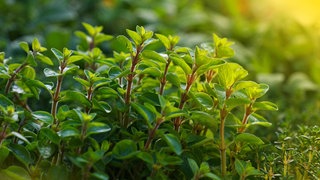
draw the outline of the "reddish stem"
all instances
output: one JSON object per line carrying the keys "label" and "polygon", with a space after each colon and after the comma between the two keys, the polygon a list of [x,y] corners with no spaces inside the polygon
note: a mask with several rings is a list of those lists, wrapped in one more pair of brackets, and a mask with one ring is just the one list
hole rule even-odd
{"label": "reddish stem", "polygon": [[8,94],[9,92],[9,90],[17,75],[22,69],[28,65],[28,63],[26,62],[22,64],[16,69],[7,82],[6,86],[5,87],[5,94]]}

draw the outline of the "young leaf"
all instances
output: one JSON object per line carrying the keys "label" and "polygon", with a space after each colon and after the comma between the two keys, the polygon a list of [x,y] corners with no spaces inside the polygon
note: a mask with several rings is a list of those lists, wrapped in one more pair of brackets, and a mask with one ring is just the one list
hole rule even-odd
{"label": "young leaf", "polygon": [[218,79],[220,84],[226,89],[227,89],[231,88],[234,84],[248,75],[248,73],[243,67],[238,64],[234,63],[225,63],[225,64],[219,67],[218,74]]}
{"label": "young leaf", "polygon": [[161,34],[156,34],[156,36],[161,42],[165,47],[167,50],[171,48],[171,44],[168,38],[165,36]]}
{"label": "young leaf", "polygon": [[29,46],[27,42],[22,42],[19,44],[22,49],[27,53],[29,53],[30,49],[29,50]]}
{"label": "young leaf", "polygon": [[142,42],[142,38],[141,37],[137,32],[127,29],[126,31],[127,33],[131,38],[134,42],[136,46],[141,44]]}
{"label": "young leaf", "polygon": [[108,125],[101,122],[90,122],[88,126],[87,133],[86,135],[89,136],[92,134],[96,134],[103,133],[110,131],[111,129]]}
{"label": "young leaf", "polygon": [[51,48],[51,50],[55,56],[59,61],[62,61],[64,58],[64,54],[60,51],[54,48]]}
{"label": "young leaf", "polygon": [[37,59],[41,61],[41,62],[46,64],[49,65],[53,65],[53,63],[49,57],[42,55],[44,54],[38,53],[36,57]]}
{"label": "young leaf", "polygon": [[255,111],[260,110],[264,110],[277,111],[278,109],[277,105],[271,102],[267,101],[263,101],[259,102],[255,102],[253,105],[253,110]]}

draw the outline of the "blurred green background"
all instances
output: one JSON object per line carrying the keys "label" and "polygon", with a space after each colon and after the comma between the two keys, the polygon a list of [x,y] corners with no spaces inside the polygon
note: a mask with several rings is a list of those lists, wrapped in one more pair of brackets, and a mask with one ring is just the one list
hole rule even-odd
{"label": "blurred green background", "polygon": [[[320,120],[319,107],[320,109],[319,93],[320,75],[319,28],[315,17],[314,10],[298,5],[294,6],[294,0],[280,3],[276,1],[232,0],[132,0],[7,0],[0,0],[0,51],[5,51],[7,56],[16,56],[21,52],[17,42],[24,41],[31,42],[34,37],[39,38],[43,45],[48,48],[54,47],[58,49],[65,47],[75,49],[78,40],[74,34],[74,30],[83,30],[81,23],[85,22],[95,25],[100,25],[104,27],[104,33],[115,35],[125,34],[125,29],[134,29],[136,25],[141,25],[150,30],[161,33],[181,36],[181,45],[194,46],[202,42],[212,41],[212,32],[236,42],[233,47],[236,52],[235,57],[230,61],[236,61],[250,71],[250,78],[259,82],[264,82],[270,85],[270,90],[266,98],[278,104],[280,111],[267,114],[268,120],[273,123],[272,127],[261,131],[253,130],[270,139],[276,138],[275,134],[281,127],[290,130],[294,130],[301,125],[306,125],[310,126],[319,125]],[[102,44],[102,49],[108,54],[114,43]],[[317,7],[316,4],[309,3],[310,7]],[[313,17],[306,16],[306,12],[310,12]],[[304,7],[300,10],[296,8]],[[304,16],[299,16],[300,12]]]}

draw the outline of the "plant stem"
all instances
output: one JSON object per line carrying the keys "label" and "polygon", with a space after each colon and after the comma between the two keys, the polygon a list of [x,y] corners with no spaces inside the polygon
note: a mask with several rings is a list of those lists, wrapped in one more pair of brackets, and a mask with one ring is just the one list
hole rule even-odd
{"label": "plant stem", "polygon": [[228,112],[227,112],[225,107],[224,106],[222,110],[220,110],[220,150],[221,168],[221,173],[222,177],[225,177],[226,173],[226,168],[227,170],[226,163],[226,152],[225,135],[224,137],[225,129],[225,120]]}
{"label": "plant stem", "polygon": [[8,94],[9,92],[9,90],[17,75],[22,69],[28,65],[28,64],[29,63],[25,62],[19,66],[13,73],[10,78],[9,78],[5,87],[5,94]]}
{"label": "plant stem", "polygon": [[[134,55],[133,53],[131,54],[132,62],[130,70],[130,73],[127,78],[127,85],[125,97],[125,104],[129,107],[131,100],[131,93],[133,80],[135,76],[135,68],[139,61],[139,56],[143,48],[143,46],[142,45],[138,45],[136,50],[136,54]],[[127,112],[125,112],[124,120],[122,125],[125,127],[127,127],[129,123],[129,114],[130,108],[128,108]]]}
{"label": "plant stem", "polygon": [[6,131],[8,127],[9,124],[7,123],[5,123],[3,127],[3,129],[0,135],[0,145],[1,145],[3,141],[6,137]]}
{"label": "plant stem", "polygon": [[[187,79],[186,88],[185,92],[181,94],[180,102],[179,105],[179,109],[183,110],[186,101],[188,100],[188,96],[187,96],[191,87],[193,83],[196,79],[197,78],[196,73],[196,68],[195,68],[192,73],[192,74],[187,76]],[[178,131],[179,131],[180,127],[182,123],[181,117],[179,117],[181,116],[177,117],[174,121],[175,130]]]}
{"label": "plant stem", "polygon": [[167,62],[165,67],[163,76],[160,81],[160,89],[159,94],[162,95],[163,95],[165,84],[166,86],[166,80],[167,82],[166,78],[166,74],[167,76],[169,66],[171,62],[170,58],[168,58]]}
{"label": "plant stem", "polygon": [[62,75],[64,70],[66,66],[66,61],[65,59],[62,63],[61,61],[60,68],[60,74],[62,74],[57,77],[57,79],[56,88],[52,98],[53,103],[52,101],[51,113],[54,119],[53,124],[56,124],[57,126],[58,121],[57,123],[57,119],[56,115],[58,106],[60,91],[61,93],[61,88],[63,80],[63,75]]}
{"label": "plant stem", "polygon": [[[220,139],[220,150],[221,168],[221,173],[222,177],[225,177],[226,175],[227,169],[226,156],[226,152],[225,135],[225,121],[227,116],[229,112],[228,112],[226,104],[224,102],[224,104],[221,110],[220,111],[220,133],[219,131]],[[228,100],[232,93],[232,90],[230,86],[230,88],[226,90],[226,97],[225,101]]]}
{"label": "plant stem", "polygon": [[146,151],[149,147],[154,137],[157,130],[162,123],[163,122],[163,118],[159,118],[156,123],[155,127],[149,132],[149,135],[146,143],[145,144],[144,150],[145,149]]}
{"label": "plant stem", "polygon": [[[92,83],[88,89],[87,94],[87,98],[92,105],[92,98],[93,92],[94,90],[93,85]],[[87,106],[86,111],[87,114],[91,111],[92,107],[88,107]]]}
{"label": "plant stem", "polygon": [[238,128],[238,133],[243,133],[245,131],[246,127],[245,127],[248,121],[249,116],[252,114],[252,107],[253,103],[251,103],[247,106],[245,106],[245,111],[242,121],[242,126]]}

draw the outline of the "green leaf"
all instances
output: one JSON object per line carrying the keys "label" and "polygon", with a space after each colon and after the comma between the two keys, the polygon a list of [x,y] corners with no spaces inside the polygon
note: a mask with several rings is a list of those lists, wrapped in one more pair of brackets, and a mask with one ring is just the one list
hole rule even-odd
{"label": "green leaf", "polygon": [[22,74],[24,78],[29,79],[34,79],[36,77],[36,73],[33,67],[29,66],[26,66],[26,68],[25,66],[21,72],[21,74]]}
{"label": "green leaf", "polygon": [[131,41],[126,37],[122,35],[118,36],[117,37],[117,41],[126,48],[127,52],[133,52],[133,49]]}
{"label": "green leaf", "polygon": [[192,71],[190,67],[185,61],[185,60],[176,55],[170,55],[170,59],[171,59],[173,63],[181,67],[185,73],[186,75],[191,74]]}
{"label": "green leaf", "polygon": [[73,127],[68,126],[66,127],[62,127],[62,128],[58,133],[58,135],[62,138],[75,137],[79,137],[80,135],[80,134],[79,130]]}
{"label": "green leaf", "polygon": [[207,94],[203,92],[195,92],[197,93],[193,93],[193,97],[200,105],[208,110],[212,109],[212,108],[214,104],[213,105],[213,101],[212,97]]}
{"label": "green leaf", "polygon": [[68,172],[68,168],[67,167],[62,165],[57,165],[59,166],[50,166],[50,168],[49,168],[47,173],[43,174],[45,175],[45,178],[43,179],[50,180],[58,180],[56,179],[63,180],[68,180],[70,176]]}
{"label": "green leaf", "polygon": [[9,150],[6,146],[1,145],[0,148],[0,163],[2,164],[8,156],[10,151]]}
{"label": "green leaf", "polygon": [[225,38],[220,38],[218,35],[214,34],[213,33],[213,38],[215,49],[215,56],[219,58],[226,58],[234,56],[234,52],[232,48],[231,49],[231,45],[233,45],[233,42],[229,41]]}
{"label": "green leaf", "polygon": [[14,154],[17,159],[27,167],[34,161],[32,159],[30,153],[23,145],[17,144],[10,144],[9,147],[10,151]]}
{"label": "green leaf", "polygon": [[247,95],[250,99],[254,100],[261,97],[262,96],[268,91],[269,87],[268,85],[264,84],[259,84],[255,82],[251,81],[241,81],[235,86],[235,90],[244,90]]}
{"label": "green leaf", "polygon": [[60,138],[58,134],[53,129],[45,127],[43,127],[40,129],[39,136],[44,137],[44,138],[49,140],[55,144],[59,145],[60,141]]}
{"label": "green leaf", "polygon": [[36,38],[35,38],[32,43],[32,50],[35,52],[40,52],[41,48],[41,45],[38,39]]}
{"label": "green leaf", "polygon": [[95,40],[95,44],[97,45],[105,41],[108,41],[114,38],[113,37],[112,35],[108,35],[100,33],[96,35]]}
{"label": "green leaf", "polygon": [[199,166],[198,165],[194,159],[188,158],[188,163],[190,168],[191,168],[193,175],[197,174],[199,170]]}
{"label": "green leaf", "polygon": [[154,164],[154,160],[152,155],[150,153],[146,152],[142,152],[144,151],[140,152],[135,156],[149,164],[153,165]]}
{"label": "green leaf", "polygon": [[162,57],[162,55],[154,51],[150,50],[146,50],[142,52],[142,55],[144,59],[148,59],[156,61],[156,62],[167,63],[167,62],[164,56],[166,55],[163,55]]}
{"label": "green leaf", "polygon": [[76,62],[83,59],[83,56],[77,55],[72,55],[74,56],[70,56],[67,61],[67,63],[68,65]]}
{"label": "green leaf", "polygon": [[71,101],[73,103],[77,103],[86,107],[90,107],[91,105],[90,101],[89,101],[85,95],[81,93],[82,92],[67,90],[69,91],[64,91],[61,93],[61,97],[62,96],[60,101],[63,102],[69,102]]}
{"label": "green leaf", "polygon": [[112,110],[112,108],[107,102],[103,101],[99,101],[94,98],[93,98],[92,102],[93,106],[93,109],[98,109],[106,113],[110,113]]}
{"label": "green leaf", "polygon": [[0,106],[5,107],[3,108],[7,108],[9,106],[14,106],[14,103],[12,101],[2,94],[0,94]]}
{"label": "green leaf", "polygon": [[73,77],[74,79],[82,85],[87,88],[90,86],[90,82],[88,82],[88,81],[78,77]]}
{"label": "green leaf", "polygon": [[36,112],[32,112],[32,116],[33,118],[38,120],[44,123],[51,125],[53,122],[53,116],[49,113],[45,111],[34,111]]}
{"label": "green leaf", "polygon": [[87,133],[86,135],[89,136],[93,134],[96,134],[103,133],[107,132],[111,130],[110,126],[107,125],[107,124],[100,122],[90,122],[88,126]]}
{"label": "green leaf", "polygon": [[38,150],[41,156],[46,159],[52,156],[56,151],[56,147],[52,144],[47,144],[45,145],[38,145]]}
{"label": "green leaf", "polygon": [[127,34],[128,34],[133,41],[134,41],[135,45],[140,45],[142,43],[142,39],[140,35],[136,32],[128,29],[126,29]]}
{"label": "green leaf", "polygon": [[248,118],[249,126],[252,125],[259,125],[267,127],[270,127],[272,124],[265,119],[265,118],[258,114],[254,113],[252,113]]}
{"label": "green leaf", "polygon": [[156,36],[161,42],[165,47],[167,50],[171,48],[171,44],[168,38],[165,36],[161,34],[156,34]]}
{"label": "green leaf", "polygon": [[203,111],[191,111],[191,115],[190,117],[193,122],[198,123],[207,127],[213,131],[214,132],[216,131],[218,126],[218,122],[214,117],[214,116],[207,113]]}
{"label": "green leaf", "polygon": [[163,137],[169,146],[177,155],[181,155],[182,151],[182,147],[180,143],[180,141],[177,136],[176,136],[172,134],[164,134]]}
{"label": "green leaf", "polygon": [[175,73],[169,72],[166,77],[167,81],[168,81],[173,85],[177,87],[181,87],[180,86],[181,83],[179,78],[177,74]]}
{"label": "green leaf", "polygon": [[63,74],[64,75],[68,73],[71,73],[77,70],[78,68],[79,70],[79,66],[72,64],[69,65],[63,69],[62,75]]}
{"label": "green leaf", "polygon": [[199,67],[207,63],[209,63],[207,62],[211,59],[208,56],[208,51],[204,49],[200,49],[197,45],[196,47],[195,54],[195,63],[197,67]]}
{"label": "green leaf", "polygon": [[30,180],[32,179],[27,171],[23,168],[19,166],[16,166],[12,165],[14,166],[10,166],[6,169],[2,169],[0,172],[0,175],[1,179],[6,180]]}
{"label": "green leaf", "polygon": [[235,139],[235,142],[239,142],[244,144],[259,145],[264,144],[264,142],[258,137],[252,134],[248,133],[242,133],[238,135],[237,135]]}
{"label": "green leaf", "polygon": [[124,139],[115,144],[115,145],[112,151],[112,154],[115,158],[120,159],[128,159],[132,157],[138,153],[137,148],[137,146],[135,142],[131,140],[127,139]]}
{"label": "green leaf", "polygon": [[45,68],[44,71],[45,76],[48,77],[56,77],[62,75],[60,73],[56,72],[53,70],[49,68]]}
{"label": "green leaf", "polygon": [[228,89],[232,87],[235,83],[244,78],[248,75],[248,73],[243,67],[238,64],[234,63],[225,63],[225,64],[219,67],[218,74],[218,78],[220,85],[221,85],[226,89]]}
{"label": "green leaf", "polygon": [[249,176],[256,175],[260,175],[263,173],[261,172],[260,171],[256,169],[252,166],[250,161],[244,161],[236,159],[235,164],[235,168],[238,174],[243,178],[245,178]]}
{"label": "green leaf", "polygon": [[38,53],[36,57],[37,59],[41,61],[41,62],[46,64],[49,65],[53,65],[53,63],[49,57],[45,56],[42,54]]}
{"label": "green leaf", "polygon": [[143,74],[151,75],[153,77],[160,77],[162,74],[162,72],[160,71],[161,70],[155,67],[150,67],[146,68],[139,73],[140,74],[144,75]]}
{"label": "green leaf", "polygon": [[136,103],[132,102],[131,105],[141,116],[145,119],[149,126],[151,126],[151,124],[155,121],[156,115],[149,109],[144,105],[143,105]]}
{"label": "green leaf", "polygon": [[236,97],[232,97],[228,99],[227,98],[226,103],[227,108],[230,112],[233,108],[237,107],[247,104],[251,103],[251,102],[248,98]]}
{"label": "green leaf", "polygon": [[22,49],[27,53],[29,53],[30,49],[29,50],[29,46],[27,42],[22,42],[19,44]]}
{"label": "green leaf", "polygon": [[17,132],[14,131],[9,134],[12,135],[18,138],[28,144],[30,144],[30,143],[27,138],[26,140],[26,137],[25,137],[21,134]]}
{"label": "green leaf", "polygon": [[55,56],[59,61],[62,61],[64,58],[64,56],[62,52],[54,48],[51,48],[51,50]]}
{"label": "green leaf", "polygon": [[271,102],[267,101],[262,101],[260,102],[255,102],[253,105],[253,109],[254,111],[261,110],[277,111],[278,109],[277,105]]}
{"label": "green leaf", "polygon": [[96,33],[96,32],[95,28],[91,25],[87,23],[83,22],[82,24],[87,31],[90,36],[94,36]]}

